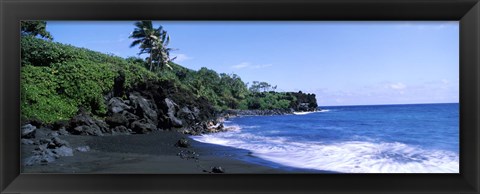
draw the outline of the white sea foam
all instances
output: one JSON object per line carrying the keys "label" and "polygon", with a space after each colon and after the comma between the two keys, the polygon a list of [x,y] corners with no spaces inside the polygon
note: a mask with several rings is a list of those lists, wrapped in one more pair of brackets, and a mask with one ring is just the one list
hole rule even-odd
{"label": "white sea foam", "polygon": [[298,115],[305,115],[315,113],[328,112],[331,110],[325,109],[324,110],[316,111],[312,111],[298,112],[293,112],[293,114]]}
{"label": "white sea foam", "polygon": [[459,173],[459,155],[453,152],[438,150],[428,150],[413,146],[395,142],[395,143],[378,142],[378,143],[359,141],[351,141],[328,144],[323,144],[320,142],[293,142],[286,138],[258,136],[250,133],[244,133],[239,130],[230,132],[202,135],[204,136],[192,136],[196,140],[202,142],[227,146],[244,149],[251,151],[253,155],[273,162],[288,166],[349,173]]}

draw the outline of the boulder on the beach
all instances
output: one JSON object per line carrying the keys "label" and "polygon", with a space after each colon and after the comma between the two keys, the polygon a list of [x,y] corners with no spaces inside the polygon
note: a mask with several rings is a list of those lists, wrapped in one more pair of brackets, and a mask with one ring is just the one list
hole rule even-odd
{"label": "boulder on the beach", "polygon": [[68,131],[64,128],[62,128],[58,130],[58,134],[61,135],[69,135]]}
{"label": "boulder on the beach", "polygon": [[103,133],[97,128],[99,127],[82,126],[78,126],[68,131],[71,133],[75,135],[86,135],[99,136],[103,136]]}
{"label": "boulder on the beach", "polygon": [[50,139],[42,139],[41,141],[42,143],[46,143],[47,147],[47,148],[52,149],[64,146],[69,146],[69,144],[68,142],[57,137],[54,137]]}
{"label": "boulder on the beach", "polygon": [[82,146],[78,147],[74,150],[81,152],[86,152],[90,151],[90,147],[88,146]]}
{"label": "boulder on the beach", "polygon": [[67,146],[69,146],[68,142],[57,137],[53,137],[55,138],[48,139],[44,138],[39,140],[39,146],[37,146],[33,152],[33,156],[28,157],[24,160],[24,164],[28,166],[30,165],[39,164],[47,164],[51,162],[55,161],[55,159],[66,156],[73,156],[73,149],[69,147]]}
{"label": "boulder on the beach", "polygon": [[47,135],[47,137],[56,137],[60,135],[57,131],[51,131],[53,132],[48,132]]}
{"label": "boulder on the beach", "polygon": [[85,135],[102,136],[104,132],[109,134],[110,130],[108,126],[104,121],[93,118],[87,113],[82,112],[74,117],[69,121],[69,127],[67,130],[71,133],[75,135]]}
{"label": "boulder on the beach", "polygon": [[61,156],[73,156],[73,149],[69,147],[65,146],[61,146],[61,147],[56,148],[51,151],[56,155],[57,158]]}
{"label": "boulder on the beach", "polygon": [[178,147],[186,148],[190,146],[190,145],[187,139],[183,138],[179,140],[178,140],[176,144],[174,144]]}
{"label": "boulder on the beach", "polygon": [[34,126],[30,124],[28,124],[21,127],[21,137],[24,138],[28,139],[33,138],[35,138],[35,135],[37,127]]}
{"label": "boulder on the beach", "polygon": [[212,167],[211,172],[216,173],[225,173],[224,169],[220,166],[214,166],[216,167]]}

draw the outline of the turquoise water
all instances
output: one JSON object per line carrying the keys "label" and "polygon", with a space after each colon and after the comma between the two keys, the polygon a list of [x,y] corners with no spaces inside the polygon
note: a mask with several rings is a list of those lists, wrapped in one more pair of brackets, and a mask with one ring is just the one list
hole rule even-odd
{"label": "turquoise water", "polygon": [[277,164],[290,167],[350,173],[459,173],[459,103],[451,104],[392,105],[322,107],[322,111],[301,115],[261,116],[249,116],[233,118],[226,122],[225,127],[231,127],[232,131],[191,137],[201,142],[221,145],[248,150],[251,156],[270,161],[272,165]]}

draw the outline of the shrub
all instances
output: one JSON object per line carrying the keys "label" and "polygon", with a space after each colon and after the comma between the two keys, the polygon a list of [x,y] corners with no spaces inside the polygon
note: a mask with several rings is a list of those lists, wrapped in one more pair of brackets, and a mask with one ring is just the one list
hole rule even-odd
{"label": "shrub", "polygon": [[157,79],[156,75],[142,67],[141,63],[137,60],[125,60],[121,58],[63,44],[51,42],[28,36],[23,36],[22,41],[21,96],[21,113],[23,119],[31,119],[35,118],[43,121],[49,123],[59,120],[68,119],[76,113],[80,106],[95,114],[101,116],[106,112],[106,107],[104,96],[108,92],[112,91],[115,78],[121,73],[125,76],[124,90],[133,87],[137,83]]}

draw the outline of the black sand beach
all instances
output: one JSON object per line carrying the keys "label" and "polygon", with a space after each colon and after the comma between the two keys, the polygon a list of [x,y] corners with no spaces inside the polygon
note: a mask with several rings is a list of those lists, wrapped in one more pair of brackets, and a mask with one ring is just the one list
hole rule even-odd
{"label": "black sand beach", "polygon": [[[53,162],[44,165],[40,164],[29,166],[23,166],[23,173],[124,173],[153,174],[184,174],[211,173],[213,167],[221,167],[225,173],[258,173],[262,174],[289,173],[318,173],[318,171],[313,171],[309,170],[266,166],[267,162],[250,155],[248,151],[216,145],[200,143],[191,139],[186,135],[175,132],[165,132],[161,131],[148,134],[108,136],[79,136],[69,135],[61,136],[61,138],[69,142],[71,147],[75,148],[83,146],[89,146],[91,150],[87,152],[74,151],[74,156],[69,156],[61,157]],[[189,142],[191,146],[187,148],[176,147],[175,144],[180,138],[186,138]],[[22,145],[22,149],[23,159],[29,156],[34,145]],[[239,159],[239,157],[250,158],[249,162]]]}

